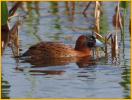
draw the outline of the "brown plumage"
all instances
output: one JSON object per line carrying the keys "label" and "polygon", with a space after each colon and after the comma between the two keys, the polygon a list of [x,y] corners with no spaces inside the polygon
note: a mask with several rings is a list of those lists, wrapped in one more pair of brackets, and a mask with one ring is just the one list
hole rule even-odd
{"label": "brown plumage", "polygon": [[49,58],[57,58],[72,57],[82,57],[91,56],[92,52],[92,49],[91,48],[95,46],[96,41],[94,36],[90,35],[90,36],[81,35],[77,40],[76,42],[75,49],[70,47],[71,46],[66,45],[62,43],[56,42],[41,42],[37,44],[30,47],[22,56],[28,56],[33,59]]}

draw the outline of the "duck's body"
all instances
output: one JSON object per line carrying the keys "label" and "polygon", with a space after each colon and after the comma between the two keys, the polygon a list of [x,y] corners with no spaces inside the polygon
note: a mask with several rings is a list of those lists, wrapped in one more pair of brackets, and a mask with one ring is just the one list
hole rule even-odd
{"label": "duck's body", "polygon": [[77,39],[76,43],[75,48],[73,48],[62,43],[56,42],[41,42],[37,44],[30,47],[22,56],[28,56],[34,59],[34,58],[36,59],[39,58],[37,59],[41,58],[39,59],[44,58],[57,58],[72,57],[82,57],[91,56],[92,52],[92,49],[90,48],[94,47],[96,42],[94,37],[90,36],[92,37],[89,37],[82,35]]}
{"label": "duck's body", "polygon": [[69,46],[62,43],[52,42],[41,42],[37,44],[30,47],[29,50],[24,53],[23,56],[24,56],[39,57],[37,56],[41,57],[48,58],[53,58],[68,57],[82,57],[87,56],[91,54],[90,51],[90,50],[80,51],[76,50]]}

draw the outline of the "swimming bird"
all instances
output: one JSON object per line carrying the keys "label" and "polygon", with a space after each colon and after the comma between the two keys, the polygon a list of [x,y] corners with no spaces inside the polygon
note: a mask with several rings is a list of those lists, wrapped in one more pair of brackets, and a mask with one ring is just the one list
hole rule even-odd
{"label": "swimming bird", "polygon": [[97,47],[102,45],[102,44],[99,40],[98,41],[94,35],[81,35],[81,37],[80,35],[76,41],[75,48],[73,48],[69,46],[59,42],[41,42],[34,45],[29,48],[22,56],[23,57],[29,57],[31,59],[48,59],[65,58],[70,57],[74,58],[81,57],[92,56],[92,48]]}

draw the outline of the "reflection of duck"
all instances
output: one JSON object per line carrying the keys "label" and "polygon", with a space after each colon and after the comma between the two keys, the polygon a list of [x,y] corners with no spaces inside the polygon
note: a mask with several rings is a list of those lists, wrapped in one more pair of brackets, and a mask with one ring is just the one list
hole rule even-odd
{"label": "reflection of duck", "polygon": [[77,40],[76,42],[75,49],[74,49],[69,46],[65,45],[61,43],[55,42],[41,42],[37,44],[30,47],[22,56],[25,56],[30,57],[30,61],[31,59],[33,60],[35,60],[33,61],[40,59],[38,60],[43,59],[48,59],[49,57],[50,61],[52,59],[60,58],[58,59],[62,58],[66,58],[65,57],[69,58],[72,57],[76,58],[81,57],[91,56],[92,54],[92,48],[96,46],[100,46],[98,44],[98,42],[96,42],[96,38],[92,35],[87,36],[85,35],[81,35]]}
{"label": "reflection of duck", "polygon": [[32,68],[39,67],[48,67],[57,66],[61,66],[66,65],[72,63],[76,63],[77,64],[79,68],[88,67],[86,66],[94,65],[96,62],[96,60],[91,57],[87,56],[88,57],[77,57],[79,58],[73,57],[68,57],[62,58],[58,59],[60,58],[50,59],[36,59],[38,60],[34,59],[28,59],[23,62],[27,62],[33,65]]}
{"label": "reflection of duck", "polygon": [[[28,69],[28,71],[30,74],[31,75],[37,75],[35,76],[44,75],[63,75],[66,71],[66,69],[61,69],[63,65],[70,64],[68,63],[74,62],[75,59],[70,58],[67,58],[63,59],[59,59],[61,60],[56,59],[52,60],[40,60],[34,61],[32,60],[27,62],[30,62],[33,66]],[[96,60],[94,60],[89,57],[83,57],[79,59],[78,60],[76,63],[79,68],[85,68],[89,66],[94,65],[96,64]],[[17,67],[16,70],[19,71],[24,72],[25,69],[27,73],[27,68],[25,68]],[[41,67],[43,69],[37,69]],[[60,65],[60,69],[58,68]],[[94,66],[91,67],[94,68]]]}
{"label": "reflection of duck", "polygon": [[[31,75],[60,75],[64,74],[65,71],[61,70],[42,70],[34,69],[36,70],[32,69],[29,69],[28,71],[30,74]],[[25,69],[26,71],[27,72],[27,69],[25,68],[26,69],[22,68],[18,68],[18,67],[14,69],[17,71],[24,72]]]}

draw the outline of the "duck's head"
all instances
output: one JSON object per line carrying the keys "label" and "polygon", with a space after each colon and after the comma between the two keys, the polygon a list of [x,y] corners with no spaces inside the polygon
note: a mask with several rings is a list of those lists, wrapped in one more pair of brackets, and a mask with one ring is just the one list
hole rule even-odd
{"label": "duck's head", "polygon": [[97,39],[96,38],[94,35],[83,35],[79,36],[79,37],[76,42],[75,49],[76,50],[82,50],[87,48],[90,49],[94,47],[100,47],[104,44],[102,42]]}

